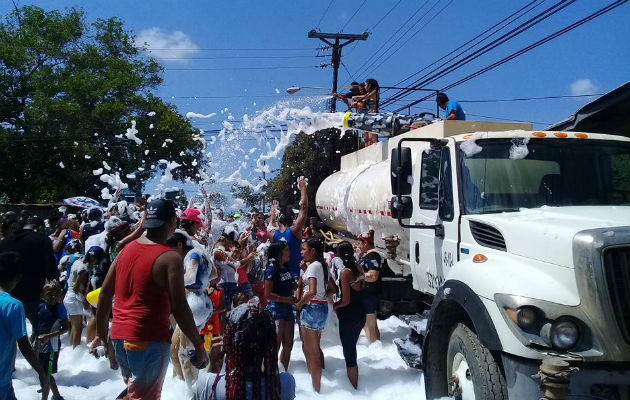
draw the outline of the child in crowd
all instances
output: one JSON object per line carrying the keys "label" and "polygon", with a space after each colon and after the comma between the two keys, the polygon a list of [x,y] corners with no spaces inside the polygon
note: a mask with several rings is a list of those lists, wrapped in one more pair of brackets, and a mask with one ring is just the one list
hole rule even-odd
{"label": "child in crowd", "polygon": [[249,400],[253,399],[270,400],[290,400],[295,398],[295,381],[292,375],[278,371],[277,343],[274,320],[269,312],[249,303],[246,303],[233,309],[229,316],[223,341],[223,346],[226,356],[226,374],[213,374],[206,371],[201,371],[193,389],[193,400],[221,400],[230,399]]}
{"label": "child in crowd", "polygon": [[68,284],[68,290],[64,298],[63,303],[66,309],[71,326],[69,337],[69,341],[73,348],[79,345],[81,341],[81,336],[83,328],[84,311],[88,306],[84,295],[88,282],[88,260],[84,257],[77,260],[73,263],[67,280]]}
{"label": "child in crowd", "polygon": [[42,291],[42,296],[43,302],[40,303],[38,314],[39,331],[40,335],[37,337],[36,346],[39,356],[40,362],[43,368],[48,374],[53,395],[52,400],[63,400],[52,374],[56,374],[58,367],[58,361],[61,344],[60,335],[66,332],[70,329],[66,309],[60,301],[62,297],[61,284],[57,281],[50,281],[45,284]]}
{"label": "child in crowd", "polygon": [[29,342],[26,329],[24,306],[21,302],[11,297],[10,293],[15,287],[21,276],[19,255],[16,253],[6,252],[0,254],[0,385],[0,400],[16,400],[15,394],[12,385],[12,381],[16,352],[16,343],[24,357],[39,376],[42,393],[42,397],[46,400],[49,390],[49,382],[47,374],[42,367],[36,354]]}

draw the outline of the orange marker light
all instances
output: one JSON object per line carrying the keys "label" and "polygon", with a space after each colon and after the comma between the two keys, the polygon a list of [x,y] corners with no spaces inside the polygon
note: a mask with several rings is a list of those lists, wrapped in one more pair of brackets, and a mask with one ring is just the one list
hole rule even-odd
{"label": "orange marker light", "polygon": [[568,137],[568,134],[564,132],[555,132],[554,135],[555,136],[559,138],[564,138]]}
{"label": "orange marker light", "polygon": [[472,134],[467,134],[463,136],[463,139],[466,140],[470,138],[471,136],[472,138]]}
{"label": "orange marker light", "polygon": [[538,132],[533,132],[532,135],[536,137],[541,137],[539,138],[545,137],[548,135],[544,132],[536,131]]}
{"label": "orange marker light", "polygon": [[475,254],[473,258],[473,262],[476,263],[482,263],[486,261],[487,261],[487,257],[485,255],[481,254]]}
{"label": "orange marker light", "polygon": [[577,138],[579,138],[584,139],[588,137],[589,136],[585,133],[576,133],[573,135]]}

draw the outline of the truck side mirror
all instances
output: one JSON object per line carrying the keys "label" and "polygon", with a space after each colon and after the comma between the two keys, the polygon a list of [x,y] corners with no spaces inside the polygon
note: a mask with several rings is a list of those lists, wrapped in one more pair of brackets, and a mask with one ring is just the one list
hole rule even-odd
{"label": "truck side mirror", "polygon": [[413,204],[412,200],[410,196],[403,196],[399,197],[397,196],[393,196],[390,203],[391,205],[391,209],[392,217],[398,219],[400,216],[400,219],[408,219],[412,217],[413,211]]}
{"label": "truck side mirror", "polygon": [[412,185],[411,184],[412,171],[411,150],[409,147],[400,147],[400,153],[398,148],[392,148],[390,170],[391,186],[392,194],[397,195],[407,195],[411,194]]}

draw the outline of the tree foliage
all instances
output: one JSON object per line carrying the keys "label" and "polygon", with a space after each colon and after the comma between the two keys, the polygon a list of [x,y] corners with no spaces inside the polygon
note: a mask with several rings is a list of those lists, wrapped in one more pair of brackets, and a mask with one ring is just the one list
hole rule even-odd
{"label": "tree foliage", "polygon": [[[0,171],[0,195],[6,201],[40,202],[57,200],[70,195],[98,196],[104,184],[92,171],[103,167],[103,160],[126,181],[125,176],[132,173],[137,177],[128,181],[130,189],[140,191],[144,182],[160,169],[159,159],[176,161],[183,166],[172,171],[174,178],[195,177],[197,172],[195,165],[203,158],[201,139],[197,136],[199,132],[170,105],[150,93],[162,82],[162,68],[155,60],[145,57],[135,45],[132,35],[124,29],[122,21],[114,18],[87,23],[83,12],[76,9],[64,11],[45,11],[35,6],[26,6],[9,13],[0,24]],[[123,136],[134,122],[143,142],[139,145]],[[167,138],[173,142],[164,144]]]}
{"label": "tree foliage", "polygon": [[357,136],[351,132],[347,132],[342,136],[339,130],[335,129],[321,130],[310,136],[303,133],[296,135],[295,139],[285,150],[279,174],[271,180],[268,189],[268,198],[273,199],[278,199],[282,209],[286,210],[299,208],[300,193],[297,184],[297,179],[301,176],[308,178],[308,185],[307,189],[309,204],[309,216],[316,216],[315,195],[319,186],[326,177],[339,170],[342,156],[356,150],[358,145]]}
{"label": "tree foliage", "polygon": [[255,192],[251,186],[246,186],[232,185],[230,189],[233,198],[237,198],[243,200],[247,208],[258,207],[260,208],[262,202],[266,195],[264,192]]}

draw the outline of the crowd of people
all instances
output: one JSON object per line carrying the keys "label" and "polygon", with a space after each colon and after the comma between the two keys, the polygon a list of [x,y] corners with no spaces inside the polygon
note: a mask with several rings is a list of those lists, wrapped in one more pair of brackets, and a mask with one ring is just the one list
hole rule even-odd
{"label": "crowd of people", "polygon": [[[373,230],[360,235],[357,242],[326,243],[319,234],[316,218],[308,219],[307,179],[299,178],[298,185],[301,195],[299,212],[280,213],[275,201],[268,216],[254,209],[246,216],[238,215],[223,219],[212,205],[213,196],[201,188],[203,201],[179,211],[171,201],[160,198],[131,204],[113,199],[105,208],[93,207],[77,214],[55,207],[46,220],[25,213],[5,212],[0,220],[0,325],[6,329],[0,329],[0,399],[14,399],[12,377],[16,345],[39,376],[43,399],[63,399],[53,375],[65,366],[58,364],[62,335],[68,333],[68,344],[74,347],[84,344],[95,357],[105,357],[111,368],[120,370],[126,387],[116,399],[159,399],[168,364],[173,363],[173,373],[188,384],[195,399],[290,399],[295,397],[295,382],[289,371],[296,323],[314,390],[319,392],[325,359],[319,342],[331,309],[339,318],[339,335],[350,383],[357,389],[359,383],[356,344],[363,329],[369,342],[380,340],[376,317],[379,301],[381,257],[374,249]],[[30,321],[31,335],[27,337],[26,318]]]}

